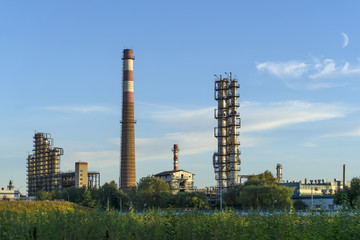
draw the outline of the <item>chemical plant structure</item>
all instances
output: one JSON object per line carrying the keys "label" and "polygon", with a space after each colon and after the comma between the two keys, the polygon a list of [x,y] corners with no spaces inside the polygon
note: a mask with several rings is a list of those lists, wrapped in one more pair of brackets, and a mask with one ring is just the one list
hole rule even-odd
{"label": "chemical plant structure", "polygon": [[228,76],[223,79],[222,75],[216,76],[215,85],[215,99],[218,104],[218,106],[214,113],[216,119],[218,123],[214,130],[214,134],[218,142],[218,151],[213,156],[213,163],[215,175],[220,192],[239,183],[239,178],[238,173],[240,170],[239,166],[241,162],[239,157],[240,153],[238,147],[240,144],[237,138],[239,137],[238,129],[241,127],[239,114],[237,110],[239,107],[238,99],[239,95],[237,91],[239,87],[237,79],[233,77],[231,72],[230,74],[224,73]]}
{"label": "chemical plant structure", "polygon": [[133,64],[134,58],[132,49],[123,49],[123,87],[122,91],[123,97],[122,107],[121,136],[121,151],[120,174],[119,185],[121,190],[125,192],[129,192],[132,187],[136,186],[136,180],[135,157],[135,131],[134,108],[134,95],[133,72]]}
{"label": "chemical plant structure", "polygon": [[153,177],[161,178],[162,179],[169,184],[174,193],[181,192],[190,192],[194,191],[194,174],[184,170],[178,170],[178,153],[180,150],[177,144],[174,144],[172,151],[173,151],[173,170],[171,171],[166,171],[153,175]]}
{"label": "chemical plant structure", "polygon": [[[316,210],[336,210],[342,207],[333,203],[335,193],[341,190],[345,187],[350,187],[351,182],[346,180],[346,166],[344,163],[343,168],[343,177],[342,181],[335,178],[334,180],[329,182],[324,179],[307,180],[307,178],[303,181],[298,181],[280,180],[280,184],[284,186],[288,187],[292,189],[292,196],[293,202],[300,201],[305,204],[307,209]],[[280,169],[279,166],[281,164],[277,164],[277,176],[281,176],[281,172],[282,166]]]}
{"label": "chemical plant structure", "polygon": [[88,163],[86,162],[76,162],[75,165],[75,171],[62,172],[61,175],[61,185],[62,189],[69,187],[73,187],[80,188],[86,186],[84,187],[93,188],[99,188],[100,186],[100,173],[95,171],[88,171]]}
{"label": "chemical plant structure", "polygon": [[75,162],[75,171],[65,172],[60,172],[60,156],[64,155],[64,150],[62,148],[52,147],[54,141],[50,133],[35,132],[34,139],[34,145],[33,154],[28,156],[27,161],[27,181],[28,197],[34,197],[38,191],[52,192],[56,189],[62,189],[73,186],[80,188],[84,186],[87,187],[96,188],[100,186],[100,172],[89,172],[87,162]]}
{"label": "chemical plant structure", "polygon": [[28,196],[35,196],[37,191],[43,191],[50,192],[60,187],[60,156],[64,154],[63,148],[52,147],[54,142],[52,138],[50,133],[41,133],[39,132],[34,134],[34,144],[33,155],[29,155],[27,161],[27,174]]}

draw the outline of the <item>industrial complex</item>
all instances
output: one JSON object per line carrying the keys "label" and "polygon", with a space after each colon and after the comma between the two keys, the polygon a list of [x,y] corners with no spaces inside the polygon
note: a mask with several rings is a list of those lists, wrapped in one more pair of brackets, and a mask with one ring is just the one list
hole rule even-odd
{"label": "industrial complex", "polygon": [[96,188],[100,186],[100,172],[88,172],[88,164],[85,162],[75,162],[75,171],[63,172],[60,171],[60,158],[64,153],[63,148],[53,147],[52,148],[54,141],[50,133],[35,132],[34,139],[34,145],[33,154],[28,156],[27,167],[27,182],[28,196],[31,197],[35,196],[38,191],[52,192],[56,189],[62,189],[68,187],[74,186],[78,188],[84,187],[92,187]]}
{"label": "industrial complex", "polygon": [[[212,159],[217,186],[198,190],[194,185],[194,173],[178,168],[180,150],[178,144],[174,144],[172,149],[173,155],[173,169],[151,175],[161,179],[169,184],[173,192],[192,192],[201,191],[207,193],[210,202],[222,201],[220,196],[231,187],[242,183],[242,178],[248,178],[252,175],[240,175],[240,168],[239,131],[241,126],[239,110],[239,87],[238,80],[230,72],[223,75],[215,75],[214,97],[217,103],[217,107],[213,113],[218,125],[214,129],[214,135],[217,140],[217,150],[214,154]],[[38,191],[52,192],[56,189],[64,189],[68,187],[85,188],[100,188],[100,173],[96,171],[89,171],[87,162],[79,161],[74,163],[74,170],[60,171],[61,158],[64,154],[64,148],[54,147],[54,140],[49,133],[35,132],[33,139],[33,152],[27,156],[27,191],[29,197],[34,197]],[[121,143],[119,188],[127,194],[136,184],[135,135],[134,104],[133,63],[135,58],[132,49],[123,49],[122,96]],[[275,177],[277,183],[292,189],[292,201],[301,201],[310,209],[336,209],[340,207],[333,204],[334,193],[351,185],[346,179],[346,166],[343,164],[343,179],[330,181],[323,179],[296,181],[283,180],[283,164],[277,164]],[[20,200],[20,191],[14,188],[12,180],[8,186],[0,190],[1,199]]]}

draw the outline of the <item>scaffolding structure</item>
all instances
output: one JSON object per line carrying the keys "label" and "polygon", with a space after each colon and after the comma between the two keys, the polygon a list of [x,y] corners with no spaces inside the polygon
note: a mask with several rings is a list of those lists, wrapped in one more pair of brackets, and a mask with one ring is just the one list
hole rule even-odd
{"label": "scaffolding structure", "polygon": [[39,133],[35,132],[34,139],[34,145],[33,154],[28,156],[27,163],[27,178],[28,196],[35,196],[37,191],[43,191],[50,192],[54,190],[60,186],[60,156],[64,154],[63,148],[52,147],[54,142],[52,138],[50,133]]}
{"label": "scaffolding structure", "polygon": [[213,163],[215,174],[215,179],[217,180],[220,191],[227,188],[235,185],[239,183],[238,173],[240,170],[239,166],[241,162],[240,159],[240,152],[238,148],[240,144],[237,138],[239,135],[238,130],[241,126],[239,114],[237,110],[239,107],[238,101],[239,95],[237,91],[239,87],[237,79],[232,77],[232,73],[224,73],[228,76],[223,79],[222,75],[216,76],[215,85],[215,99],[219,106],[215,109],[214,116],[218,123],[217,127],[214,128],[214,135],[218,141],[218,152],[214,153],[213,158]]}

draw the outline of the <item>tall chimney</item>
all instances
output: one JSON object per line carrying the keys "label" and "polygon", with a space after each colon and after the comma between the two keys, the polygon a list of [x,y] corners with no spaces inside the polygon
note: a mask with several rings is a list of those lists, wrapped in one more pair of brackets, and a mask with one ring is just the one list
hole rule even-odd
{"label": "tall chimney", "polygon": [[281,183],[282,179],[282,165],[278,163],[276,167],[276,179],[278,183]]}
{"label": "tall chimney", "polygon": [[346,184],[346,164],[343,164],[343,190],[345,188]]}
{"label": "tall chimney", "polygon": [[180,150],[178,149],[178,145],[176,144],[174,144],[174,146],[172,150],[174,154],[174,158],[173,156],[174,162],[174,170],[172,171],[177,171],[178,169],[178,153]]}
{"label": "tall chimney", "polygon": [[123,52],[123,96],[122,115],[121,150],[121,161],[120,184],[120,188],[125,192],[129,192],[131,188],[136,185],[135,158],[135,131],[134,127],[135,123],[134,118],[134,98],[133,75],[133,62],[134,58],[132,49],[124,49]]}

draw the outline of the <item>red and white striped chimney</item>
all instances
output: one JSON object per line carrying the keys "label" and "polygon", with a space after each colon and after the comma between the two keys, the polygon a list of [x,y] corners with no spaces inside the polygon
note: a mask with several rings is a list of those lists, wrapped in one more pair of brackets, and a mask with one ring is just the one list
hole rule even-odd
{"label": "red and white striped chimney", "polygon": [[176,144],[174,144],[174,146],[172,150],[174,154],[174,158],[173,156],[174,162],[174,170],[172,171],[177,171],[178,169],[178,151],[179,153],[178,145]]}
{"label": "red and white striped chimney", "polygon": [[124,49],[123,54],[123,95],[122,116],[122,120],[121,153],[121,160],[120,183],[120,187],[124,192],[128,192],[132,187],[136,185],[135,158],[135,131],[134,127],[135,123],[134,116],[134,102],[133,67],[133,62],[134,58],[132,49]]}

